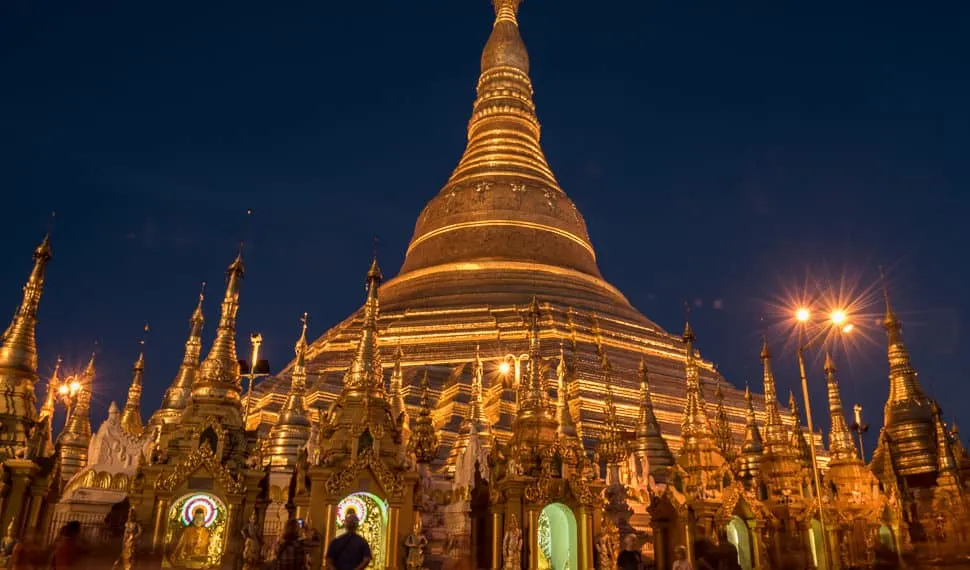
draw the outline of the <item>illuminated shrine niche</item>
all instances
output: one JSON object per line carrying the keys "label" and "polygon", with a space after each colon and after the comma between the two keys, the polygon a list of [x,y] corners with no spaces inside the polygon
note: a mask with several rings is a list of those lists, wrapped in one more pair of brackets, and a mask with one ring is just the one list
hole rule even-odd
{"label": "illuminated shrine niche", "polygon": [[560,503],[553,503],[545,507],[540,514],[537,527],[537,537],[540,553],[539,568],[551,570],[578,570],[577,539],[577,527],[575,518],[572,510]]}
{"label": "illuminated shrine niche", "polygon": [[173,568],[205,569],[219,567],[225,547],[225,529],[228,515],[228,511],[224,503],[213,495],[205,493],[189,493],[176,500],[171,507],[167,521],[163,567]]}
{"label": "illuminated shrine niche", "polygon": [[345,533],[344,524],[345,518],[350,512],[354,512],[360,521],[358,532],[367,542],[372,552],[372,562],[366,567],[374,570],[385,568],[386,564],[387,524],[388,519],[387,506],[383,500],[373,494],[365,492],[355,492],[340,501],[337,506],[336,513],[337,536]]}

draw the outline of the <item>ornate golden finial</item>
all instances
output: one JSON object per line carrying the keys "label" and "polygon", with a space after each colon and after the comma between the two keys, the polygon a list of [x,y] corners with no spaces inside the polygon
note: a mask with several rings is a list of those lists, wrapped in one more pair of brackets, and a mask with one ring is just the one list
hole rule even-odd
{"label": "ornate golden finial", "polygon": [[40,418],[47,418],[49,427],[55,411],[57,392],[61,382],[60,374],[62,363],[62,357],[58,355],[56,361],[54,370],[48,381],[44,402],[40,410]]}
{"label": "ornate golden finial", "polygon": [[684,415],[682,421],[682,434],[685,440],[690,440],[695,443],[700,439],[713,439],[709,420],[703,405],[700,387],[699,373],[695,358],[693,344],[695,337],[688,320],[685,326],[683,337],[686,355],[685,362],[686,390],[686,397]]}
{"label": "ornate golden finial", "polygon": [[604,370],[606,389],[606,395],[604,401],[604,427],[597,447],[597,451],[602,459],[608,464],[616,464],[622,461],[626,456],[626,449],[623,443],[618,423],[617,414],[612,386],[612,380],[610,376],[610,369],[608,360],[604,357]]}
{"label": "ornate golden finial", "polygon": [[829,450],[832,461],[857,461],[857,452],[845,419],[836,373],[837,369],[830,354],[826,353],[824,368],[827,382],[829,409],[831,421],[829,441]]}
{"label": "ornate golden finial", "polygon": [[204,325],[204,318],[203,307],[206,283],[202,282],[196,306],[189,320],[190,326],[189,334],[185,344],[183,359],[176,376],[169,388],[165,391],[161,407],[152,415],[149,426],[159,426],[176,422],[187,405],[190,397],[192,385],[197,376],[202,346],[202,336]]}
{"label": "ornate golden finial", "polygon": [[364,308],[361,335],[354,360],[345,380],[345,388],[353,390],[366,390],[378,392],[383,392],[383,373],[378,346],[378,334],[377,325],[379,314],[379,305],[378,290],[383,277],[375,257],[367,273],[367,296]]}
{"label": "ornate golden finial", "polygon": [[519,395],[519,411],[531,413],[537,411],[548,412],[548,399],[542,377],[542,360],[540,338],[540,327],[539,323],[541,314],[537,298],[533,297],[529,306],[528,336],[529,342],[529,366],[527,379],[520,388]]}
{"label": "ornate golden finial", "polygon": [[777,395],[775,381],[771,366],[771,355],[767,341],[764,336],[760,355],[763,365],[763,380],[766,416],[765,427],[765,441],[767,450],[778,455],[784,455],[788,450],[789,440],[786,429],[782,421]]}
{"label": "ornate golden finial", "polygon": [[559,191],[559,187],[539,145],[540,129],[533,100],[533,90],[529,74],[529,57],[519,32],[516,15],[520,0],[494,0],[496,16],[491,34],[484,48],[481,59],[481,73],[478,84],[478,95],[468,127],[468,142],[464,155],[449,181],[450,186],[466,181],[499,175],[518,176]]}
{"label": "ornate golden finial", "polygon": [[575,442],[578,437],[578,431],[569,406],[571,370],[567,362],[564,350],[564,344],[560,342],[559,362],[557,366],[557,398],[558,434],[561,439]]}
{"label": "ornate golden finial", "polygon": [[953,446],[948,436],[945,423],[942,417],[942,413],[937,402],[933,401],[931,405],[935,428],[938,481],[938,485],[944,485],[960,491],[963,489],[959,465],[953,451]]}
{"label": "ornate golden finial", "polygon": [[0,346],[0,385],[5,386],[5,395],[0,405],[0,414],[16,417],[14,424],[7,423],[0,437],[0,457],[4,448],[12,450],[26,446],[28,435],[36,416],[34,385],[38,379],[37,370],[38,361],[35,334],[38,309],[44,283],[46,265],[51,260],[50,236],[49,232],[33,253],[34,265],[23,291],[22,300]]}
{"label": "ornate golden finial", "polygon": [[76,401],[64,428],[64,432],[79,438],[90,438],[91,434],[90,411],[90,406],[92,394],[92,386],[96,371],[95,365],[96,353],[92,352],[88,363],[78,379],[79,387],[76,397]]}
{"label": "ornate golden finial", "polygon": [[390,379],[389,396],[392,415],[402,431],[402,441],[406,444],[410,436],[410,421],[409,417],[403,396],[403,351],[399,343],[395,352],[394,363]]}
{"label": "ornate golden finial", "polygon": [[745,437],[742,449],[742,455],[760,455],[763,451],[763,441],[759,430],[756,421],[755,411],[750,387],[746,385],[745,389],[746,417],[746,426]]}
{"label": "ornate golden finial", "polygon": [[239,306],[239,296],[241,283],[245,273],[242,254],[242,244],[240,251],[227,269],[226,289],[222,303],[220,320],[212,346],[206,358],[201,364],[192,389],[193,397],[230,401],[236,403],[240,402],[240,373],[236,348],[236,318]]}
{"label": "ornate golden finial", "polygon": [[724,395],[721,386],[721,378],[718,374],[716,381],[716,386],[715,399],[716,403],[715,414],[715,437],[718,447],[725,457],[733,457],[734,453],[734,444],[730,421],[728,417],[724,404]]}
{"label": "ornate golden finial", "polygon": [[674,464],[674,459],[668,445],[662,435],[661,429],[653,408],[649,385],[649,373],[645,359],[641,358],[639,365],[640,397],[635,446],[636,452],[646,459],[650,472],[659,477],[664,470]]}
{"label": "ornate golden finial", "polygon": [[[143,428],[140,407],[140,401],[142,390],[144,367],[144,351],[145,339],[144,337],[139,341],[142,347],[133,369],[133,375],[131,384],[128,393],[128,397],[121,418],[121,425],[124,430],[131,435],[138,436],[143,432]],[[146,334],[149,332],[149,325],[146,323],[144,330]]]}
{"label": "ornate golden finial", "polygon": [[[790,444],[796,451],[796,455],[806,464],[811,465],[812,455],[810,445],[802,428],[799,406],[793,392],[789,390],[789,399],[788,401],[792,425]],[[808,434],[808,438],[813,446],[815,442],[814,434]]]}
{"label": "ornate golden finial", "polygon": [[305,398],[307,374],[306,365],[306,356],[308,345],[306,338],[308,315],[304,313],[301,319],[301,333],[294,346],[295,361],[290,374],[291,384],[287,398],[280,412],[278,422],[271,428],[269,436],[269,450],[272,468],[288,472],[298,463],[300,452],[305,448],[310,436],[310,423],[305,404]]}
{"label": "ornate golden finial", "polygon": [[486,436],[489,430],[488,422],[484,412],[484,400],[483,396],[484,388],[484,367],[480,353],[480,347],[476,344],[475,359],[473,369],[471,389],[471,396],[469,416],[469,420],[474,423],[477,432]]}
{"label": "ornate golden finial", "polygon": [[421,385],[422,389],[421,396],[421,408],[409,441],[409,448],[419,463],[429,464],[436,458],[438,450],[438,438],[431,412],[430,385],[428,374],[425,369]]}

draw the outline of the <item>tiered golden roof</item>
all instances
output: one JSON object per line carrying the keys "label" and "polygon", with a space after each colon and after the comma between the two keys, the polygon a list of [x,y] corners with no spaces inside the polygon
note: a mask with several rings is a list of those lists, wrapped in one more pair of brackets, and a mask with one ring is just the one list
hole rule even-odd
{"label": "tiered golden roof", "polygon": [[437,456],[439,442],[433,419],[431,415],[431,403],[430,386],[426,372],[421,384],[420,412],[415,420],[413,432],[409,441],[409,450],[414,454],[417,461],[426,464],[432,462]]}
{"label": "tiered golden roof", "polygon": [[731,425],[724,404],[724,395],[721,385],[720,377],[718,376],[716,385],[715,396],[715,412],[714,425],[715,439],[719,449],[724,456],[730,460],[735,456],[735,449]]}
{"label": "tiered golden roof", "polygon": [[743,479],[755,479],[759,477],[764,446],[761,434],[757,424],[750,388],[746,387],[745,391],[746,413],[746,419],[745,434],[738,460],[738,472]]}
{"label": "tiered golden roof", "polygon": [[241,251],[227,269],[227,284],[221,308],[221,315],[213,344],[206,358],[201,364],[191,388],[191,400],[198,403],[205,402],[217,403],[230,402],[237,402],[241,400],[240,372],[236,349],[235,329],[236,317],[239,306],[239,293],[244,270]]}
{"label": "tiered golden roof", "polygon": [[641,358],[639,368],[640,390],[640,399],[638,407],[638,417],[633,448],[634,452],[646,460],[649,471],[654,477],[662,479],[666,472],[674,463],[674,459],[668,444],[662,435],[660,426],[655,414],[649,384],[649,372],[645,359]]}

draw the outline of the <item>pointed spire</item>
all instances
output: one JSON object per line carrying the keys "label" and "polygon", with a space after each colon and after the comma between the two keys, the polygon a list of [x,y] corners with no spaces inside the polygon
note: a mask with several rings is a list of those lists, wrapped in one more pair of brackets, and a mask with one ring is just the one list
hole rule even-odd
{"label": "pointed spire", "polygon": [[355,390],[383,391],[383,373],[378,346],[378,334],[377,325],[379,314],[379,303],[378,292],[382,279],[382,275],[375,256],[368,271],[366,285],[367,295],[364,307],[361,335],[353,363],[345,379],[345,388]]}
{"label": "pointed spire", "polygon": [[724,404],[724,395],[721,386],[721,378],[718,374],[716,385],[715,399],[716,403],[715,420],[715,435],[718,446],[722,453],[726,457],[733,457],[735,452],[733,437],[731,426]]}
{"label": "pointed spire", "polygon": [[938,403],[934,401],[932,407],[936,439],[937,453],[937,459],[938,485],[946,485],[962,492],[962,486],[959,466],[954,453],[952,444],[948,436],[945,423]]}
{"label": "pointed spire", "polygon": [[698,367],[695,359],[693,342],[696,340],[689,321],[687,321],[683,335],[686,355],[685,362],[686,390],[685,408],[681,426],[685,444],[690,440],[694,443],[700,439],[708,439],[713,440],[713,434],[711,430],[709,419],[703,406]]}
{"label": "pointed spire", "polygon": [[56,361],[54,370],[48,381],[46,391],[44,403],[42,405],[39,416],[41,418],[45,418],[49,425],[49,427],[55,412],[57,392],[61,383],[60,372],[61,374],[62,359],[59,355]]}
{"label": "pointed spire", "polygon": [[529,57],[519,32],[517,13],[520,0],[494,0],[496,16],[492,32],[484,48],[481,60],[481,73],[478,84],[478,95],[468,127],[468,143],[460,162],[449,180],[449,186],[460,183],[497,175],[512,175],[529,179],[558,190],[559,186],[546,160],[539,144],[540,130],[533,100],[533,89],[529,75]]}
{"label": "pointed spire", "polygon": [[58,459],[61,479],[66,480],[86,465],[88,457],[88,449],[92,434],[90,416],[90,409],[93,381],[96,373],[95,364],[96,354],[92,353],[89,362],[77,380],[79,388],[75,396],[73,396],[74,402],[62,432],[59,437]]}
{"label": "pointed spire", "polygon": [[645,359],[641,358],[639,366],[640,394],[635,446],[636,453],[646,459],[649,470],[656,477],[660,476],[666,468],[674,464],[674,458],[665,439],[663,438],[659,422],[655,416],[649,384],[649,373]]}
{"label": "pointed spire", "polygon": [[205,282],[203,282],[198,297],[197,304],[189,320],[190,326],[189,334],[185,344],[183,359],[175,379],[165,392],[161,406],[153,415],[149,423],[152,427],[176,422],[187,405],[190,397],[192,385],[196,378],[198,372],[202,345],[202,335],[204,324],[203,304],[205,295]]}
{"label": "pointed spire", "polygon": [[[4,335],[0,349],[0,384],[6,386],[6,395],[0,405],[0,414],[15,418],[13,423],[5,423],[6,428],[0,436],[0,445],[11,451],[26,445],[29,431],[36,416],[34,385],[37,380],[37,367],[38,361],[35,334],[38,309],[44,283],[46,265],[51,258],[50,235],[48,233],[33,254],[34,264],[28,280],[23,289],[22,301]],[[0,448],[0,457],[5,453]]]}
{"label": "pointed spire", "polygon": [[[140,407],[140,401],[142,393],[144,366],[144,340],[141,340],[142,348],[136,361],[133,368],[133,372],[132,381],[128,391],[128,397],[121,418],[121,425],[124,430],[131,435],[136,436],[141,435],[143,429]],[[144,329],[148,332],[148,324]]]}
{"label": "pointed spire", "polygon": [[890,367],[890,389],[887,407],[891,405],[923,400],[924,396],[918,380],[918,374],[911,363],[909,354],[903,340],[901,322],[896,315],[891,306],[888,288],[883,277],[884,294],[886,309],[883,325],[887,332],[888,342],[888,356]]}
{"label": "pointed spire", "polygon": [[782,421],[774,377],[771,366],[771,355],[767,341],[764,337],[760,356],[763,364],[763,380],[766,417],[765,426],[765,437],[766,449],[776,454],[784,454],[789,442],[787,431]]}
{"label": "pointed spire", "polygon": [[742,446],[742,456],[759,455],[763,452],[763,441],[757,424],[750,387],[746,386],[745,391],[746,415],[746,422],[744,442]]}
{"label": "pointed spire", "polygon": [[616,464],[622,461],[626,455],[621,433],[619,427],[612,385],[611,366],[604,352],[602,364],[604,375],[604,382],[606,386],[606,395],[604,401],[604,424],[597,450],[601,458],[608,464]]}
{"label": "pointed spire", "polygon": [[270,461],[272,468],[287,471],[297,463],[301,449],[305,448],[310,436],[310,423],[305,404],[306,383],[307,379],[306,358],[308,347],[306,336],[308,321],[308,314],[304,313],[301,320],[301,333],[294,346],[295,360],[290,374],[291,378],[290,389],[277,422],[270,431],[269,444]]}
{"label": "pointed spire", "polygon": [[[792,425],[790,444],[797,450],[797,457],[807,464],[811,466],[811,448],[802,427],[800,412],[794,393],[790,390],[788,401]],[[813,446],[814,444],[814,434],[808,434]]]}
{"label": "pointed spire", "polygon": [[193,384],[192,397],[223,399],[239,404],[240,400],[240,373],[236,348],[236,318],[239,306],[239,298],[241,283],[245,273],[241,246],[240,251],[227,269],[226,287],[221,307],[221,315],[213,344],[206,358],[200,366],[199,372]]}
{"label": "pointed spire", "polygon": [[490,430],[487,419],[484,412],[484,367],[480,353],[480,347],[476,345],[475,359],[472,376],[470,407],[468,419],[474,425],[477,432],[481,436],[486,438],[489,434]]}
{"label": "pointed spire", "polygon": [[389,397],[391,404],[391,411],[394,419],[401,426],[402,434],[402,441],[406,444],[411,434],[409,416],[403,396],[403,367],[402,365],[404,353],[399,343],[395,352],[395,354],[389,389]]}
{"label": "pointed spire", "polygon": [[539,323],[541,314],[537,298],[533,297],[529,307],[528,337],[529,341],[529,361],[528,376],[519,390],[519,411],[529,413],[540,411],[548,412],[548,399],[542,377],[542,362],[540,338],[540,327]]}
{"label": "pointed spire", "polygon": [[570,382],[572,372],[566,358],[562,341],[560,347],[559,362],[557,366],[557,406],[558,434],[561,440],[575,443],[578,439],[578,431],[569,405],[570,397]]}
{"label": "pointed spire", "polygon": [[831,426],[829,440],[829,450],[832,461],[857,461],[857,451],[846,422],[840,394],[838,381],[835,374],[837,370],[831,355],[826,352],[824,371],[826,375]]}
{"label": "pointed spire", "polygon": [[427,370],[425,370],[421,386],[421,408],[410,439],[408,448],[415,454],[417,462],[426,464],[432,462],[437,456],[439,442],[433,419],[431,415],[431,407],[430,384]]}

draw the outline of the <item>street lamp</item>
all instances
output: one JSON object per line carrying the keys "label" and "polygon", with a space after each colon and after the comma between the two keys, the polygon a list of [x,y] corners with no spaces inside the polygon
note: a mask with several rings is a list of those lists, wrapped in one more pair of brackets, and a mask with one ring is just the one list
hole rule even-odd
{"label": "street lamp", "polygon": [[863,422],[862,415],[863,407],[859,404],[854,404],[854,422],[850,425],[850,429],[856,433],[858,438],[860,457],[864,464],[865,460],[865,454],[863,444],[863,436],[869,429],[869,425]]}
{"label": "street lamp", "polygon": [[[794,315],[799,325],[799,338],[797,356],[808,430],[811,440],[809,447],[811,452],[812,470],[815,487],[815,496],[817,504],[825,567],[829,569],[829,550],[828,537],[826,532],[822,493],[814,436],[814,428],[808,387],[804,354],[813,342],[805,342],[805,329],[813,319],[812,311],[806,306],[796,308]],[[836,330],[845,333],[851,332],[853,327],[845,310],[837,308],[829,313],[825,322]]]}
{"label": "street lamp", "polygon": [[521,380],[522,363],[529,360],[529,354],[521,354],[517,356],[511,353],[504,356],[498,367],[499,372],[503,377],[503,383],[507,384],[510,373],[514,371],[513,381],[515,389],[519,387]]}
{"label": "street lamp", "polygon": [[246,395],[246,407],[244,419],[244,424],[248,429],[248,420],[251,412],[253,391],[255,380],[260,377],[264,377],[270,375],[270,367],[268,361],[259,359],[259,352],[262,342],[262,337],[260,333],[252,333],[250,338],[252,347],[251,360],[247,361],[243,359],[238,361],[239,363],[241,376],[248,379],[248,385]]}

